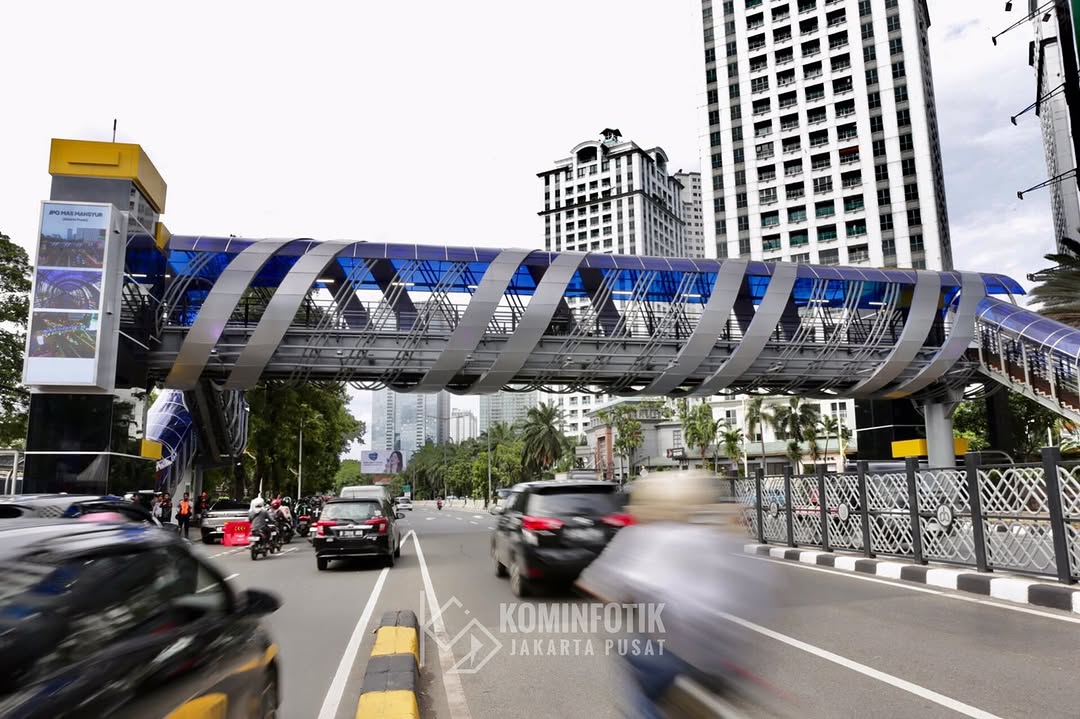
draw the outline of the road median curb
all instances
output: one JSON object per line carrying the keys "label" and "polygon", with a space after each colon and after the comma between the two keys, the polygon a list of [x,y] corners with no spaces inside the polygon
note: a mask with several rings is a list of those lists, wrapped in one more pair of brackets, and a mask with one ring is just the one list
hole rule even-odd
{"label": "road median curb", "polygon": [[857,556],[817,550],[782,547],[752,543],[744,545],[743,551],[748,554],[831,568],[890,579],[895,579],[1001,599],[1019,603],[1058,609],[1080,614],[1080,589],[1060,584],[1041,582],[1036,579],[1017,575],[977,572],[960,569],[916,564],[892,560],[870,559]]}
{"label": "road median curb", "polygon": [[415,613],[408,610],[384,612],[376,631],[376,639],[366,668],[356,713],[356,719],[419,719],[419,626]]}

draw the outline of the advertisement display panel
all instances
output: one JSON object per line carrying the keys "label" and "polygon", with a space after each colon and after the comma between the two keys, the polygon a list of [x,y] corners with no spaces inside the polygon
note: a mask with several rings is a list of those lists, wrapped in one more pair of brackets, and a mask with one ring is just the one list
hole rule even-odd
{"label": "advertisement display panel", "polygon": [[123,255],[124,218],[112,205],[96,203],[63,203],[43,202],[24,369],[24,383],[37,387],[94,387],[111,390],[115,371],[116,318],[112,315],[121,287]]}
{"label": "advertisement display panel", "polygon": [[399,474],[405,469],[406,461],[405,453],[400,450],[364,450],[361,456],[361,473],[366,474]]}

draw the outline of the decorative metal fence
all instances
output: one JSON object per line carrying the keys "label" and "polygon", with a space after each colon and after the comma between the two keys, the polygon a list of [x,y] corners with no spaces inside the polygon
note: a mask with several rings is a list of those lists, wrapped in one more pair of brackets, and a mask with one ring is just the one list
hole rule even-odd
{"label": "decorative metal fence", "polygon": [[747,528],[759,541],[862,552],[868,557],[884,555],[908,558],[921,564],[931,561],[973,566],[981,572],[996,569],[1057,577],[1061,582],[1072,583],[1080,579],[1080,463],[1063,463],[1058,448],[1044,448],[1041,464],[981,465],[978,454],[967,455],[964,467],[920,468],[917,459],[909,459],[904,472],[869,474],[866,462],[860,462],[856,474],[833,474],[820,471],[815,475],[764,476],[760,469],[756,478],[735,482],[735,493],[743,505]]}

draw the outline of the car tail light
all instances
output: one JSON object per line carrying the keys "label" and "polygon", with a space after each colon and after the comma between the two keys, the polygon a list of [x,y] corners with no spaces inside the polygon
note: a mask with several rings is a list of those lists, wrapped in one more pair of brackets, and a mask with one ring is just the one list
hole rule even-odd
{"label": "car tail light", "polygon": [[388,522],[386,518],[382,517],[376,517],[366,521],[365,525],[376,527],[379,534],[386,534],[388,530]]}
{"label": "car tail light", "polygon": [[634,519],[630,514],[624,513],[613,513],[602,518],[603,522],[609,525],[617,527],[624,527],[634,524]]}
{"label": "car tail light", "polygon": [[336,526],[337,522],[333,520],[321,520],[316,523],[316,532],[317,536],[325,536],[325,528],[331,526]]}
{"label": "car tail light", "polygon": [[522,519],[522,529],[532,531],[557,531],[563,527],[564,523],[560,520],[552,518],[525,516]]}

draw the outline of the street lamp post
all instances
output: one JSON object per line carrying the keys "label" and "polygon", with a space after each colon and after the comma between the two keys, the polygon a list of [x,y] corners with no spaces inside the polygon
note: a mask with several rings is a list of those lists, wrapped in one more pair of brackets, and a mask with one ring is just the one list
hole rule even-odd
{"label": "street lamp post", "polygon": [[491,453],[491,440],[490,436],[491,432],[491,428],[489,425],[487,433],[487,485],[488,483],[487,493],[485,501],[485,509],[490,502],[492,494],[492,476]]}

